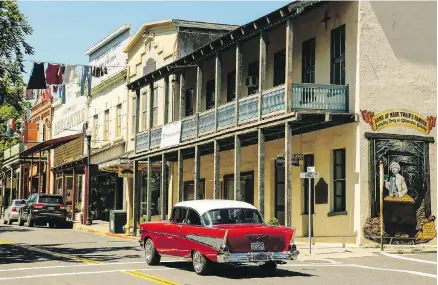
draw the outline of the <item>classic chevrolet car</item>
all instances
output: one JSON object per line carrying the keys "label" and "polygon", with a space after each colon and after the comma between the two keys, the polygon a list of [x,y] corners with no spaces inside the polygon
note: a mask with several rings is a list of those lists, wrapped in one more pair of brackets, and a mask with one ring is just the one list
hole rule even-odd
{"label": "classic chevrolet car", "polygon": [[147,222],[140,225],[141,238],[139,242],[145,252],[145,258],[148,265],[158,265],[162,256],[169,256],[185,258],[192,261],[195,272],[200,275],[207,274],[214,263],[257,263],[261,269],[268,273],[273,273],[276,269],[278,263],[283,263],[287,260],[295,260],[299,253],[294,243],[295,228],[267,225],[256,208],[250,204],[244,202],[229,200],[192,200],[178,203],[173,207],[170,220],[159,222]]}

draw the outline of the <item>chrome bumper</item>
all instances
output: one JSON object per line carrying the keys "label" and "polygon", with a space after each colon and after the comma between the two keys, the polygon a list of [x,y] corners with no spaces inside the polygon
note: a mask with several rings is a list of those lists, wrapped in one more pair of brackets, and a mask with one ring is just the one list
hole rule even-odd
{"label": "chrome bumper", "polygon": [[219,252],[217,256],[217,263],[239,263],[258,262],[277,261],[296,260],[299,253],[300,252],[295,249],[290,251],[276,252],[259,252],[237,253]]}

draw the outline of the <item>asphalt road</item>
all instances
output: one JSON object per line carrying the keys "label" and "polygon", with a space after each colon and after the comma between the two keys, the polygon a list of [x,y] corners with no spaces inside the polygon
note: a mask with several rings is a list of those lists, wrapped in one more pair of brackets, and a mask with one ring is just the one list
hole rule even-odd
{"label": "asphalt road", "polygon": [[436,253],[430,253],[407,255],[388,255],[376,254],[375,256],[321,261],[296,261],[280,266],[274,277],[266,276],[255,266],[221,266],[216,269],[214,275],[206,276],[198,276],[192,270],[191,263],[164,258],[162,265],[153,267],[147,266],[143,259],[143,252],[135,241],[114,238],[66,229],[54,229],[42,227],[29,228],[24,227],[0,225],[0,284],[5,285],[14,284],[53,285],[65,284],[74,285],[90,285],[97,284],[114,285],[127,284],[131,285],[144,284],[188,284],[192,285],[215,284],[269,284],[326,284],[352,284],[356,285],[367,284],[428,285],[437,283],[437,260]]}

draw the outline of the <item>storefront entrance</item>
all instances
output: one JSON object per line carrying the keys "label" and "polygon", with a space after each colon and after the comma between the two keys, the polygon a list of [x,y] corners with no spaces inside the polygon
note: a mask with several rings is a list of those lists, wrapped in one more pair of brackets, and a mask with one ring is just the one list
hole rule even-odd
{"label": "storefront entrance", "polygon": [[94,219],[106,221],[109,221],[110,210],[116,210],[123,209],[123,178],[119,178],[117,174],[109,173],[107,174],[96,175],[91,178],[91,184],[92,208],[94,212]]}

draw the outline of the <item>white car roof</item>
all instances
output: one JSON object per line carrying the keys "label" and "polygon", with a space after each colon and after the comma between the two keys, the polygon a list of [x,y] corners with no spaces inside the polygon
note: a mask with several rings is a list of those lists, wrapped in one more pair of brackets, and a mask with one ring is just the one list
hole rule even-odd
{"label": "white car roof", "polygon": [[257,208],[250,204],[245,202],[232,200],[212,200],[204,199],[202,200],[193,200],[180,202],[174,205],[174,207],[186,207],[191,208],[197,211],[201,215],[211,210],[222,209],[236,208],[253,209],[257,210]]}

